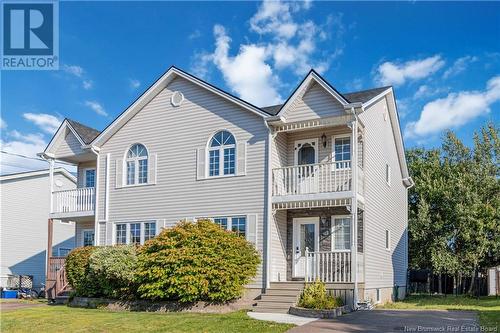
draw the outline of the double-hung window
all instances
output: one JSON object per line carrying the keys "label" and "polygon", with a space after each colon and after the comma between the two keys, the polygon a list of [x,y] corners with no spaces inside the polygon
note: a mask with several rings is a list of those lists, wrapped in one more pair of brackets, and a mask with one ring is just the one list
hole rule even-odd
{"label": "double-hung window", "polygon": [[94,244],[94,237],[95,233],[93,229],[89,229],[87,230],[83,230],[82,235],[82,240],[83,246],[93,246]]}
{"label": "double-hung window", "polygon": [[208,218],[211,220],[222,228],[226,230],[230,230],[235,232],[241,236],[244,237],[246,236],[246,216],[234,216],[230,217],[216,217]]}
{"label": "double-hung window", "polygon": [[351,141],[349,136],[344,136],[342,137],[334,137],[334,152],[333,152],[336,169],[350,168],[351,164]]}
{"label": "double-hung window", "polygon": [[156,222],[134,222],[132,223],[119,223],[115,225],[115,244],[142,244],[146,241],[155,237],[156,235]]}
{"label": "double-hung window", "polygon": [[134,144],[128,151],[126,157],[126,185],[145,184],[148,182],[148,152],[144,145],[140,144]]}
{"label": "double-hung window", "polygon": [[333,250],[350,250],[351,246],[351,217],[333,217]]}
{"label": "double-hung window", "polygon": [[94,169],[85,169],[85,187],[95,187],[95,178],[96,170]]}
{"label": "double-hung window", "polygon": [[236,144],[234,136],[229,131],[219,131],[210,139],[208,150],[208,175],[211,177],[215,177],[225,175],[235,175],[236,171]]}

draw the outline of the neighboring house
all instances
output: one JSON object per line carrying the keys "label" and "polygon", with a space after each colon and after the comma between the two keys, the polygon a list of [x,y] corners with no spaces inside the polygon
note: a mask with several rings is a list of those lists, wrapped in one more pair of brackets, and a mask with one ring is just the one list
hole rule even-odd
{"label": "neighboring house", "polygon": [[[38,289],[45,282],[47,255],[47,240],[48,234],[47,221],[49,214],[50,191],[49,170],[39,170],[0,176],[1,216],[1,232],[0,287],[6,287],[8,275],[33,275],[33,286]],[[74,248],[75,224],[64,221],[58,221],[54,223],[53,246],[52,252],[57,256],[66,256],[69,251]],[[53,169],[53,176],[54,190],[60,191],[65,190],[72,190],[76,188],[76,178],[63,168]]]}
{"label": "neighboring house", "polygon": [[[143,242],[182,219],[210,218],[225,228],[237,231],[255,245],[263,260],[257,276],[247,287],[251,296],[286,285],[300,288],[305,280],[324,280],[333,290],[349,292],[349,299],[381,301],[390,300],[398,285],[398,296],[404,296],[407,265],[407,189],[413,184],[407,169],[393,90],[387,87],[345,94],[341,94],[315,72],[311,71],[284,104],[260,108],[233,96],[173,66],[100,133],[69,119],[65,120],[42,155],[47,159],[69,162],[78,166],[78,188],[72,192],[54,192],[51,218],[76,221],[77,246],[88,244],[105,245]],[[262,310],[269,310],[269,304],[262,304]]]}

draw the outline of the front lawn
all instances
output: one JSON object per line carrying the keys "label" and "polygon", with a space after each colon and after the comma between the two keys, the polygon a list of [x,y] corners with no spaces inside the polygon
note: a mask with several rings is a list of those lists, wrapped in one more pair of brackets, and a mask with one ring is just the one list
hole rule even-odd
{"label": "front lawn", "polygon": [[294,326],[292,325],[275,323],[255,320],[249,317],[242,311],[223,314],[173,313],[123,312],[113,312],[101,309],[82,309],[63,306],[45,306],[39,307],[9,311],[2,314],[1,327],[1,332],[27,332],[31,331],[44,332],[166,332],[284,332]]}
{"label": "front lawn", "polygon": [[452,310],[469,310],[478,312],[480,323],[481,326],[496,327],[498,332],[500,329],[500,298],[492,297],[480,297],[479,299],[465,296],[455,296],[449,295],[445,297],[443,296],[435,296],[424,295],[420,296],[410,296],[403,301],[392,303],[388,303],[377,308],[392,309],[423,309]]}

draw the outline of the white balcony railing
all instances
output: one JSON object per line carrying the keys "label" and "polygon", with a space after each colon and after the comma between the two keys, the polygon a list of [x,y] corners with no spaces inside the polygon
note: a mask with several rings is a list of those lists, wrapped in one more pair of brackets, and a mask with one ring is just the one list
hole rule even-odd
{"label": "white balcony railing", "polygon": [[58,213],[81,212],[89,212],[94,211],[95,203],[95,187],[89,187],[87,188],[79,188],[71,190],[58,191],[53,193],[53,209],[52,213]]}
{"label": "white balcony railing", "polygon": [[323,251],[309,252],[306,247],[305,256],[305,282],[312,282],[318,280],[325,282],[336,283],[342,283],[351,282],[351,252],[345,251]]}
{"label": "white balcony railing", "polygon": [[350,167],[340,167],[339,163],[321,163],[315,164],[302,165],[278,168],[273,169],[273,196],[278,196],[304,194],[323,193],[329,192],[350,191],[352,174]]}

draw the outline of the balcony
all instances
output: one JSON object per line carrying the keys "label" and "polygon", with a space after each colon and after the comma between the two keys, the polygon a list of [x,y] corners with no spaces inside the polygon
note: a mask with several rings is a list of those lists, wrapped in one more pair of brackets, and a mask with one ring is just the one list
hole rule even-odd
{"label": "balcony", "polygon": [[327,194],[343,192],[348,192],[352,190],[352,172],[350,167],[350,163],[342,165],[339,163],[321,163],[317,164],[298,165],[273,169],[273,184],[272,193],[274,202],[284,201],[297,199],[299,200],[305,196],[312,198],[316,197],[327,196],[321,194]]}
{"label": "balcony", "polygon": [[53,206],[51,216],[55,218],[89,216],[94,214],[95,208],[95,187],[88,187],[86,188],[80,188],[69,190],[59,191],[53,192]]}

